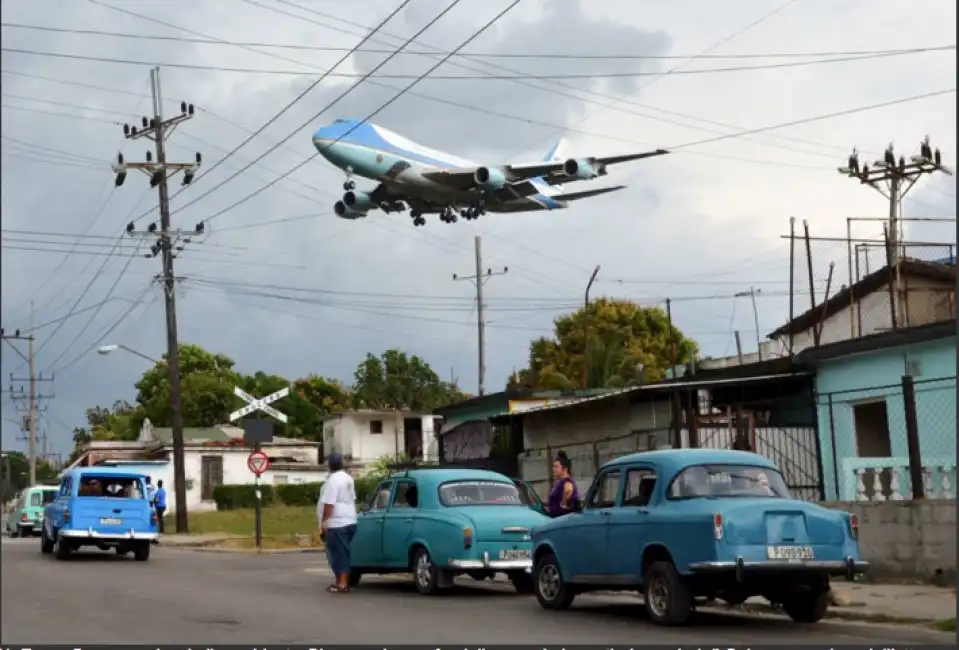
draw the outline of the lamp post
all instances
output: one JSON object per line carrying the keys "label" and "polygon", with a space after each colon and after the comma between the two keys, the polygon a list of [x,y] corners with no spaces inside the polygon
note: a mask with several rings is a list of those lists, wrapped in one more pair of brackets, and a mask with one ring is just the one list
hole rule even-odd
{"label": "lamp post", "polygon": [[102,355],[107,355],[118,350],[123,350],[156,364],[161,363],[160,361],[121,344],[113,344],[109,345],[103,345],[98,348],[98,353]]}

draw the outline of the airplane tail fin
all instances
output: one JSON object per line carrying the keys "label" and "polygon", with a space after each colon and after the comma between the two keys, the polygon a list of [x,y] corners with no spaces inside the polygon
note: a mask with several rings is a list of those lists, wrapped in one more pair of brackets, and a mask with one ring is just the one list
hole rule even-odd
{"label": "airplane tail fin", "polygon": [[[565,144],[565,138],[561,136],[555,143],[552,148],[548,151],[543,160],[543,162],[553,162],[563,160]],[[563,187],[562,185],[556,185],[555,187],[560,191],[562,191]]]}

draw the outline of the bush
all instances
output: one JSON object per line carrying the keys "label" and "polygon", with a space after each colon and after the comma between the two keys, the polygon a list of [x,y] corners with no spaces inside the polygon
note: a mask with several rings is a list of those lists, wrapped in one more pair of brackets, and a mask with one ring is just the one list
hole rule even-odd
{"label": "bush", "polygon": [[[266,485],[261,484],[262,506],[268,506],[274,504],[280,504],[290,506],[307,506],[316,505],[323,484],[321,482],[310,483]],[[254,486],[249,484],[238,485],[234,484],[222,484],[214,487],[213,496],[218,510],[229,510],[251,508],[255,508],[256,502]]]}
{"label": "bush", "polygon": [[316,482],[312,483],[282,484],[273,486],[276,500],[280,503],[290,506],[309,506],[317,504],[323,484],[322,482]]}
{"label": "bush", "polygon": [[375,489],[381,481],[383,477],[373,474],[368,474],[354,478],[354,485],[357,505],[361,507],[369,503],[373,496]]}

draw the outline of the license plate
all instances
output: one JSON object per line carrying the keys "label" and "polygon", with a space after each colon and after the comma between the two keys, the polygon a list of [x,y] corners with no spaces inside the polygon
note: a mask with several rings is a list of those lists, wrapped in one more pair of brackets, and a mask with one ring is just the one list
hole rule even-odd
{"label": "license plate", "polygon": [[767,555],[770,560],[780,560],[797,561],[810,560],[814,559],[813,547],[809,546],[771,546],[767,548]]}
{"label": "license plate", "polygon": [[100,524],[105,525],[118,525],[122,524],[122,519],[116,518],[100,518]]}
{"label": "license plate", "polygon": [[511,560],[528,559],[532,556],[529,550],[521,549],[508,549],[500,551],[499,556],[501,560]]}

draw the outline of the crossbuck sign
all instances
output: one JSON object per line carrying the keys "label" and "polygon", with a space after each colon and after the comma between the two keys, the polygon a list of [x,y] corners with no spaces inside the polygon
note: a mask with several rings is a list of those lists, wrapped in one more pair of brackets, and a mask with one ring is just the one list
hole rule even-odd
{"label": "crossbuck sign", "polygon": [[230,414],[230,421],[235,421],[257,410],[261,411],[269,415],[283,423],[287,423],[289,417],[268,405],[290,394],[288,386],[279,390],[261,399],[256,398],[238,387],[234,387],[234,392],[238,397],[245,401],[248,405]]}

